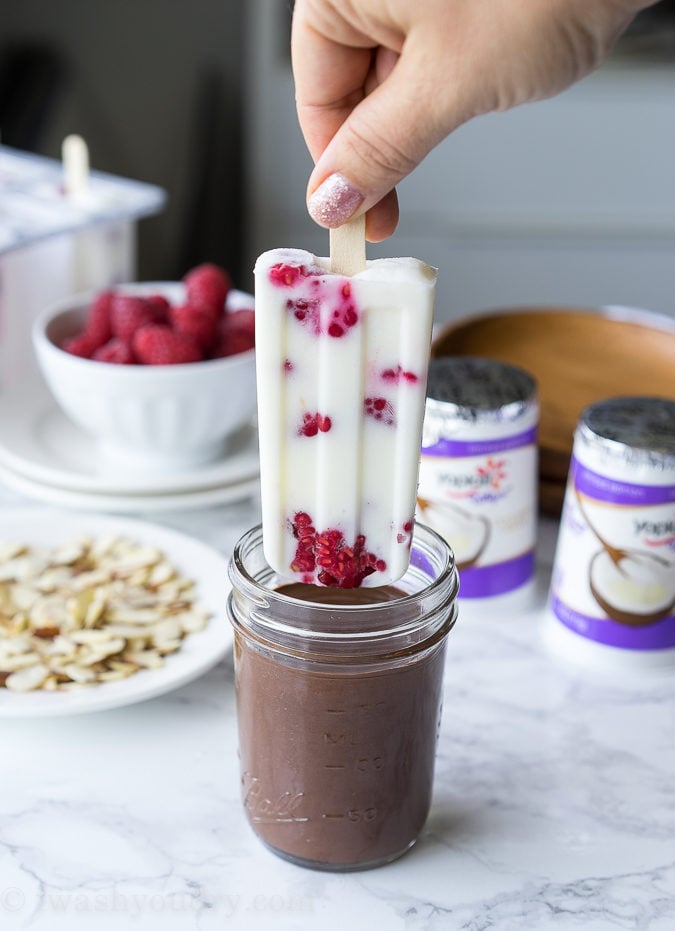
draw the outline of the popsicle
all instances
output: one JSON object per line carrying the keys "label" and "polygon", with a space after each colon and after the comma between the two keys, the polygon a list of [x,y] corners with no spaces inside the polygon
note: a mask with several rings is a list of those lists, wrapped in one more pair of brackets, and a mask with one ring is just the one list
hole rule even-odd
{"label": "popsicle", "polygon": [[383,585],[399,579],[409,566],[432,322],[436,270],[413,258],[384,258],[365,263],[365,269],[351,276],[332,272],[330,260],[299,249],[274,249],[259,256],[255,267],[257,384],[264,554],[271,567],[281,575],[306,583],[347,588]]}

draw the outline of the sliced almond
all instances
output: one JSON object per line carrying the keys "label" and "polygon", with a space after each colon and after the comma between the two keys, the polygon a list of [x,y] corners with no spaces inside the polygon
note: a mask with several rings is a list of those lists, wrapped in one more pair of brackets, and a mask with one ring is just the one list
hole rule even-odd
{"label": "sliced almond", "polygon": [[162,640],[180,640],[182,630],[181,625],[177,618],[173,617],[169,617],[154,624],[151,630],[151,634],[152,638],[155,643]]}
{"label": "sliced almond", "polygon": [[87,540],[69,542],[51,551],[50,558],[53,565],[71,565],[82,559],[86,554],[88,550]]}
{"label": "sliced almond", "polygon": [[54,639],[60,632],[60,627],[53,625],[49,626],[34,628],[32,632],[33,636],[42,639]]}
{"label": "sliced almond", "polygon": [[177,651],[181,645],[181,641],[178,639],[174,640],[154,641],[153,645],[159,654],[163,656]]}
{"label": "sliced almond", "polygon": [[0,563],[5,563],[26,552],[26,547],[22,544],[14,542],[10,542],[0,541]]}
{"label": "sliced almond", "polygon": [[162,561],[154,566],[150,572],[147,581],[150,586],[155,587],[164,585],[175,576],[175,569],[166,561]]}
{"label": "sliced almond", "polygon": [[120,681],[126,678],[136,670],[133,666],[129,672],[120,670],[112,670],[99,673],[97,677],[96,676],[98,682],[105,682]]}
{"label": "sliced almond", "polygon": [[100,662],[108,657],[119,653],[126,648],[126,641],[121,638],[115,638],[103,643],[90,644],[83,647],[78,655],[78,660],[81,665],[90,666]]}
{"label": "sliced almond", "polygon": [[43,664],[38,663],[27,668],[18,670],[7,677],[4,686],[12,691],[25,692],[35,690],[41,686],[49,674],[49,669]]}
{"label": "sliced almond", "polygon": [[97,680],[97,674],[91,668],[81,667],[74,663],[70,663],[60,667],[57,671],[63,675],[68,676],[72,681],[85,683]]}
{"label": "sliced almond", "polygon": [[181,613],[177,618],[184,633],[188,634],[198,632],[204,630],[208,623],[208,613],[196,610],[191,610]]}
{"label": "sliced almond", "polygon": [[132,653],[130,652],[124,654],[123,659],[145,668],[160,668],[164,663],[160,655],[154,650],[144,650]]}
{"label": "sliced almond", "polygon": [[0,543],[0,685],[19,691],[37,689],[67,691],[96,684],[121,680],[143,668],[150,669],[163,667],[165,656],[180,649],[184,637],[205,627],[209,615],[197,606],[194,582],[176,569],[156,547],[116,536],[96,539],[81,537],[48,550],[33,549],[19,543]]}

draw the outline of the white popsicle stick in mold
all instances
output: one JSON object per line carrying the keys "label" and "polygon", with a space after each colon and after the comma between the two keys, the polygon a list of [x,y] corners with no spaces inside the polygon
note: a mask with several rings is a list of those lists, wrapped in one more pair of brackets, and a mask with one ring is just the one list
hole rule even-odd
{"label": "white popsicle stick in mold", "polygon": [[65,192],[68,198],[75,198],[82,195],[87,189],[89,182],[89,150],[85,141],[80,135],[72,134],[64,138],[62,145],[63,180]]}

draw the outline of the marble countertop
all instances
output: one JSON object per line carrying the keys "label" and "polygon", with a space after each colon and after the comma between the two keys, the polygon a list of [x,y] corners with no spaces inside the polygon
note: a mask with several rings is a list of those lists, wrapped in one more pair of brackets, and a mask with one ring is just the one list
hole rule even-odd
{"label": "marble countertop", "polygon": [[[45,931],[138,928],[144,931],[209,931],[223,928],[286,931],[383,928],[387,931],[558,931],[616,929],[671,931],[675,928],[675,675],[626,680],[571,667],[549,653],[541,640],[541,609],[515,613],[492,609],[462,612],[448,643],[444,706],[432,809],[421,840],[403,859],[380,869],[343,875],[313,872],[286,863],[265,850],[248,827],[240,804],[231,656],[197,681],[165,696],[119,710],[48,720],[0,720],[0,928]],[[229,555],[238,536],[258,519],[256,504],[247,502],[202,511],[154,515],[150,519],[186,531]],[[555,526],[542,526],[537,597],[543,605],[550,572]],[[0,489],[0,535],[3,509],[29,503]]]}

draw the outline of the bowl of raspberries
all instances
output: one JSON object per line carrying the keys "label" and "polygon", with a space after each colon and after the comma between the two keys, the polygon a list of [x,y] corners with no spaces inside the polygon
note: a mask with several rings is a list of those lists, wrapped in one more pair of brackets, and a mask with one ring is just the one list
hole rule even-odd
{"label": "bowl of raspberries", "polygon": [[43,376],[54,397],[68,417],[97,440],[101,469],[184,471],[213,461],[225,455],[228,437],[253,420],[256,404],[253,296],[233,289],[226,270],[207,262],[190,270],[180,282],[148,282],[119,285],[104,291],[70,298],[44,311],[35,322],[32,333],[34,349]]}

